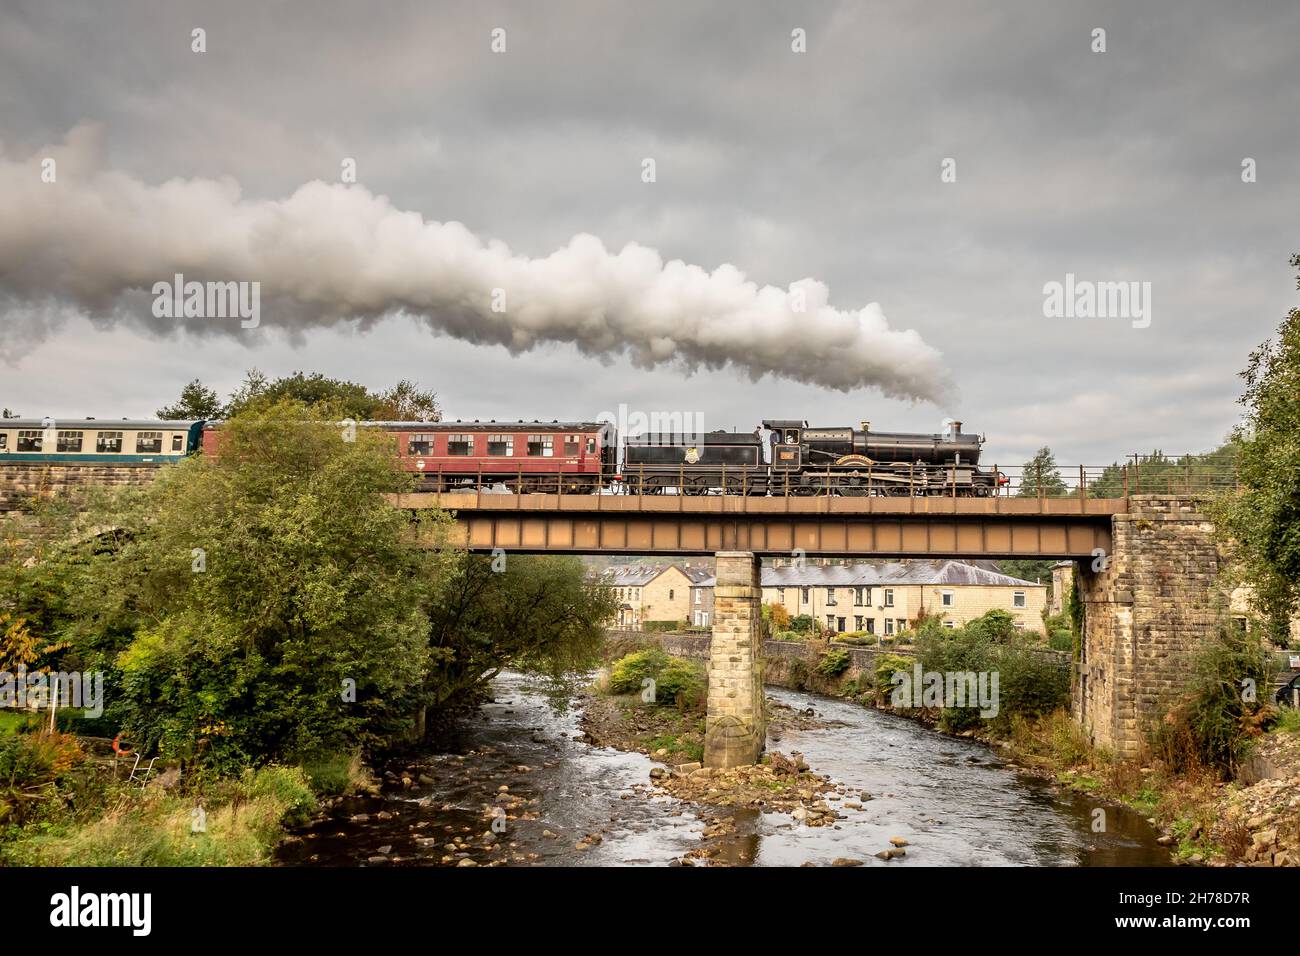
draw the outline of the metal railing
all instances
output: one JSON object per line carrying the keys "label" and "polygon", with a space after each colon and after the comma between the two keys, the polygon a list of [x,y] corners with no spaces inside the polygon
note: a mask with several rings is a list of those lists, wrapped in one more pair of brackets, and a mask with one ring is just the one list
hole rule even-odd
{"label": "metal railing", "polygon": [[1128,462],[1101,466],[1065,465],[1046,471],[1028,466],[971,466],[910,464],[905,470],[889,466],[795,472],[722,465],[715,469],[679,466],[676,474],[661,468],[637,466],[616,474],[525,474],[520,464],[515,473],[485,472],[479,462],[472,475],[461,471],[446,475],[441,464],[434,474],[422,473],[421,490],[440,492],[503,492],[525,494],[718,495],[785,497],[965,497],[1119,499],[1138,494],[1181,494],[1209,496],[1238,488],[1236,469],[1218,464],[1207,464],[1192,455],[1178,459],[1132,456]]}

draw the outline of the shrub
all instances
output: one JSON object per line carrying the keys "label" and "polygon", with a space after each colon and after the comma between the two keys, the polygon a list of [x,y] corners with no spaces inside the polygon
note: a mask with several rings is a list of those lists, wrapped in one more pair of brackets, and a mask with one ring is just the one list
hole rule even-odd
{"label": "shrub", "polygon": [[805,614],[801,614],[794,617],[790,620],[790,630],[800,633],[805,634],[815,631],[815,621],[811,615]]}
{"label": "shrub", "polygon": [[675,703],[683,711],[698,709],[703,703],[706,684],[702,665],[677,658],[670,658],[668,664],[661,670],[656,678],[656,703],[666,704]]}
{"label": "shrub", "polygon": [[685,711],[696,707],[702,702],[705,685],[703,667],[697,663],[670,656],[658,648],[648,648],[627,655],[613,664],[608,683],[609,691],[616,694],[639,692],[648,678],[655,682],[655,704],[676,704]]}
{"label": "shrub", "polygon": [[84,758],[80,745],[74,736],[60,734],[24,733],[20,734],[0,734],[0,824],[20,823],[40,811],[43,800]]}
{"label": "shrub", "polygon": [[[1267,650],[1258,636],[1228,627],[1197,649],[1192,658],[1192,676],[1183,695],[1166,714],[1155,735],[1156,748],[1174,770],[1185,771],[1200,766],[1208,767],[1225,776],[1234,772],[1250,739],[1258,735],[1267,704],[1272,667]],[[1254,682],[1256,700],[1246,701],[1243,689],[1247,680]]]}
{"label": "shrub", "polygon": [[913,669],[914,659],[895,654],[883,654],[877,658],[874,671],[875,687],[878,693],[887,693],[894,685],[893,676],[896,672],[903,671],[910,674]]}
{"label": "shrub", "polygon": [[670,658],[663,650],[657,647],[651,647],[627,655],[613,664],[609,679],[609,690],[615,694],[630,693],[642,689],[644,679],[655,678],[668,665]]}
{"label": "shrub", "polygon": [[689,622],[682,620],[653,620],[651,621],[643,621],[641,625],[642,630],[649,633],[660,633],[675,632],[683,630],[688,627]]}
{"label": "shrub", "polygon": [[816,670],[825,677],[830,678],[836,677],[848,669],[852,661],[850,652],[843,649],[833,649],[821,655]]}

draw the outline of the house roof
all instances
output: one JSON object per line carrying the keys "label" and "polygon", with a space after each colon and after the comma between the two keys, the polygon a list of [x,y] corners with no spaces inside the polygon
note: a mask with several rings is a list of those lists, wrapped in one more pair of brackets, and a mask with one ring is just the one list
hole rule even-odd
{"label": "house roof", "polygon": [[[816,565],[773,567],[762,567],[761,581],[762,587],[839,587],[909,585],[992,586],[1047,587],[994,571],[988,567],[954,560],[934,559],[916,559],[907,561],[873,561],[839,565]],[[717,580],[711,575],[707,580],[699,582],[697,586],[713,587]]]}
{"label": "house roof", "polygon": [[602,575],[602,583],[617,587],[636,587],[645,586],[670,569],[675,568],[684,574],[692,584],[698,584],[703,580],[712,578],[712,572],[706,568],[669,564],[665,565],[635,565],[617,566],[606,569]]}

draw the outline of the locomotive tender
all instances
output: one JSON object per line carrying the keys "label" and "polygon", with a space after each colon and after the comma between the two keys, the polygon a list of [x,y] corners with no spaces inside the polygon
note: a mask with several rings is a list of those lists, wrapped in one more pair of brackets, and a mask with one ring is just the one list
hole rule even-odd
{"label": "locomotive tender", "polygon": [[[695,435],[652,434],[620,437],[608,422],[364,422],[357,425],[391,433],[398,467],[416,475],[420,491],[502,487],[516,493],[599,493],[892,496],[990,496],[1008,481],[1000,472],[978,468],[982,437],[963,432],[959,421],[940,434],[875,432],[865,420],[860,427],[810,427],[802,420],[769,419],[751,433],[716,431]],[[220,455],[221,422],[203,421],[0,419],[0,462],[159,465],[196,453]]]}

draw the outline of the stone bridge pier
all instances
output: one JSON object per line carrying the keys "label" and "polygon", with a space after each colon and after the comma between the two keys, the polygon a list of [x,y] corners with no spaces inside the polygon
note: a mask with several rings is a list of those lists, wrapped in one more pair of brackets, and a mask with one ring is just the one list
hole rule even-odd
{"label": "stone bridge pier", "polygon": [[1140,756],[1145,742],[1188,676],[1191,652],[1221,625],[1228,600],[1219,583],[1220,560],[1213,535],[1213,526],[1193,497],[1169,495],[1132,495],[1128,511],[1113,517],[1111,553],[1077,565],[1076,586],[1084,608],[1083,640],[1076,663],[1072,702],[1074,716],[1094,744],[1130,758]]}
{"label": "stone bridge pier", "polygon": [[709,664],[704,759],[706,767],[726,768],[755,763],[764,749],[766,733],[761,649],[762,645],[760,560],[751,552],[718,552],[716,556],[716,577],[710,660]]}

